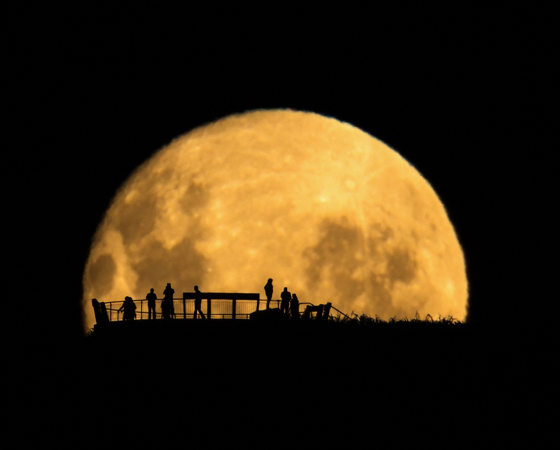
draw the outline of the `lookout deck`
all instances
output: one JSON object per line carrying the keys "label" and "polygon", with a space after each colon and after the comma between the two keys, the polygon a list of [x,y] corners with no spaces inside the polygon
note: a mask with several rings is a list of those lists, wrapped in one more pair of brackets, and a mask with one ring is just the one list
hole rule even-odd
{"label": "lookout deck", "polygon": [[[197,320],[195,314],[195,300],[198,294],[201,301],[201,309],[206,319],[219,319],[240,320],[267,318],[273,319],[283,317],[280,313],[280,299],[273,299],[270,304],[271,308],[266,310],[266,300],[261,301],[259,293],[239,293],[205,292],[199,294],[192,292],[184,292],[182,298],[173,298],[173,307],[172,320]],[[344,317],[349,317],[330,303],[317,305],[307,302],[299,302],[299,315],[307,319],[321,319],[328,320],[334,313]],[[106,302],[93,303],[97,323],[122,322],[122,310],[123,300]],[[135,299],[136,311],[135,321],[151,321],[148,317],[148,304],[146,299]],[[156,302],[155,320],[163,320],[160,298]]]}

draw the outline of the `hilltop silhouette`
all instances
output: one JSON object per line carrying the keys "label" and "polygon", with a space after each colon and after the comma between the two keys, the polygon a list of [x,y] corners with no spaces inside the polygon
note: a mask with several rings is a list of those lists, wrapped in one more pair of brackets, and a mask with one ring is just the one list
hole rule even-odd
{"label": "hilltop silhouette", "polygon": [[[255,438],[261,443],[292,442],[294,433],[281,425],[291,416],[295,428],[303,433],[298,442],[311,438],[317,445],[342,437],[341,445],[380,443],[381,436],[411,436],[422,442],[431,431],[439,436],[449,435],[450,442],[463,442],[462,434],[478,439],[494,430],[510,426],[529,413],[541,417],[544,411],[535,404],[526,412],[520,407],[550,389],[555,371],[530,372],[538,367],[534,359],[551,362],[550,355],[532,355],[525,337],[479,327],[445,318],[441,320],[381,320],[366,316],[356,316],[349,320],[279,320],[275,321],[243,320],[147,320],[124,321],[95,329],[80,342],[68,343],[56,349],[37,342],[37,366],[27,366],[24,359],[16,366],[22,388],[17,392],[33,396],[37,405],[31,413],[34,420],[56,422],[52,429],[65,433],[79,429],[93,440],[107,437],[98,424],[108,421],[128,436],[121,436],[130,442],[154,439],[176,445],[185,442],[185,434],[198,430],[188,443],[204,443],[215,433],[230,442]],[[22,411],[29,415],[23,402]]]}

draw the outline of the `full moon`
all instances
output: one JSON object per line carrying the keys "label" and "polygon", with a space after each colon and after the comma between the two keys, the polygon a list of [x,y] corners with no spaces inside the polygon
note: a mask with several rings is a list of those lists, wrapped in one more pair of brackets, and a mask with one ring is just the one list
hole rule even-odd
{"label": "full moon", "polygon": [[140,300],[153,286],[159,299],[167,282],[171,282],[178,296],[198,285],[203,292],[257,292],[266,299],[263,287],[269,277],[274,280],[274,300],[286,286],[301,302],[330,303],[343,312],[377,316],[382,319],[449,315],[465,320],[468,294],[464,255],[442,203],[428,182],[403,157],[379,140],[349,124],[313,113],[284,110],[263,110],[230,116],[192,131],[176,139],[139,167],[117,192],[94,237],[83,275],[85,327],[90,329],[95,322],[91,300],[118,301],[129,295]]}

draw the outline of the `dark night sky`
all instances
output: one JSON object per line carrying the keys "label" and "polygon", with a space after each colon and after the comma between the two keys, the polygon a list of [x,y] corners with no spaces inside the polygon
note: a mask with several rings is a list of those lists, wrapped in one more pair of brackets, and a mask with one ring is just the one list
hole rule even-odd
{"label": "dark night sky", "polygon": [[414,165],[434,187],[447,209],[465,252],[471,291],[473,321],[486,319],[513,320],[529,311],[550,314],[547,287],[551,280],[541,267],[551,246],[541,245],[548,240],[537,193],[547,193],[550,182],[543,176],[552,142],[545,139],[546,124],[538,118],[552,100],[546,95],[552,83],[552,57],[544,48],[552,34],[552,23],[542,14],[517,10],[473,10],[463,7],[432,10],[410,10],[254,11],[247,14],[233,9],[216,18],[198,11],[156,14],[152,11],[69,11],[38,10],[22,12],[8,42],[10,54],[8,94],[16,101],[8,126],[15,135],[16,166],[9,170],[22,196],[7,200],[7,211],[24,239],[17,244],[22,287],[41,308],[41,316],[63,333],[77,331],[82,272],[92,235],[116,189],[140,163],[175,137],[201,125],[230,114],[258,108],[290,108],[321,113],[352,124],[386,142]]}

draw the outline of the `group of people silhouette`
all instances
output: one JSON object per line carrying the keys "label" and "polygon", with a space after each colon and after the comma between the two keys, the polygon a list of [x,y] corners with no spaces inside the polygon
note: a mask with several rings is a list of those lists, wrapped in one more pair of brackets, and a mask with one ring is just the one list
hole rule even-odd
{"label": "group of people silhouette", "polygon": [[[164,319],[168,320],[175,317],[175,314],[173,300],[173,295],[175,291],[168,282],[163,292],[163,297],[161,305],[162,315]],[[127,321],[136,319],[136,306],[132,298],[127,296],[118,311],[123,313],[123,320]],[[148,308],[148,320],[155,319],[156,317],[156,304],[157,296],[154,291],[152,287],[146,297]],[[195,305],[193,316],[196,320],[198,313],[203,320],[206,318],[201,308],[202,302],[202,294],[197,286],[193,286],[196,294]]]}
{"label": "group of people silhouette", "polygon": [[[281,294],[281,299],[280,308],[281,314],[285,317],[290,317],[293,319],[299,319],[299,301],[295,293],[291,294],[285,286]],[[265,293],[267,298],[267,302],[266,309],[270,309],[270,303],[272,299],[273,291],[273,279],[269,278],[267,283],[264,287]],[[259,307],[257,302],[257,311]]]}
{"label": "group of people silhouette", "polygon": [[[175,316],[173,301],[174,290],[169,282],[167,284],[163,292],[163,297],[161,305],[162,315],[164,319],[169,319]],[[119,308],[119,312],[123,311],[123,320],[127,321],[136,319],[136,306],[131,297],[127,296],[121,307]],[[154,291],[154,288],[151,288],[149,293],[146,296],[148,307],[148,319],[151,320],[156,318],[156,304],[157,296]]]}
{"label": "group of people silhouette", "polygon": [[[285,317],[289,317],[293,319],[299,319],[299,301],[295,293],[291,294],[285,286],[281,294],[280,312]],[[173,298],[175,291],[168,282],[163,292],[163,298],[161,304],[162,315],[165,321],[175,317]],[[118,311],[123,313],[123,320],[127,321],[136,319],[136,306],[132,298],[127,296]],[[148,320],[156,319],[156,304],[157,296],[152,287],[146,297],[148,308]],[[193,319],[196,319],[199,314],[202,319],[206,318],[201,308],[203,295],[198,286],[194,286],[195,295]],[[267,283],[264,288],[267,299],[266,308],[269,311],[273,293],[273,279],[269,278]],[[259,309],[259,302],[257,299],[257,312]]]}

